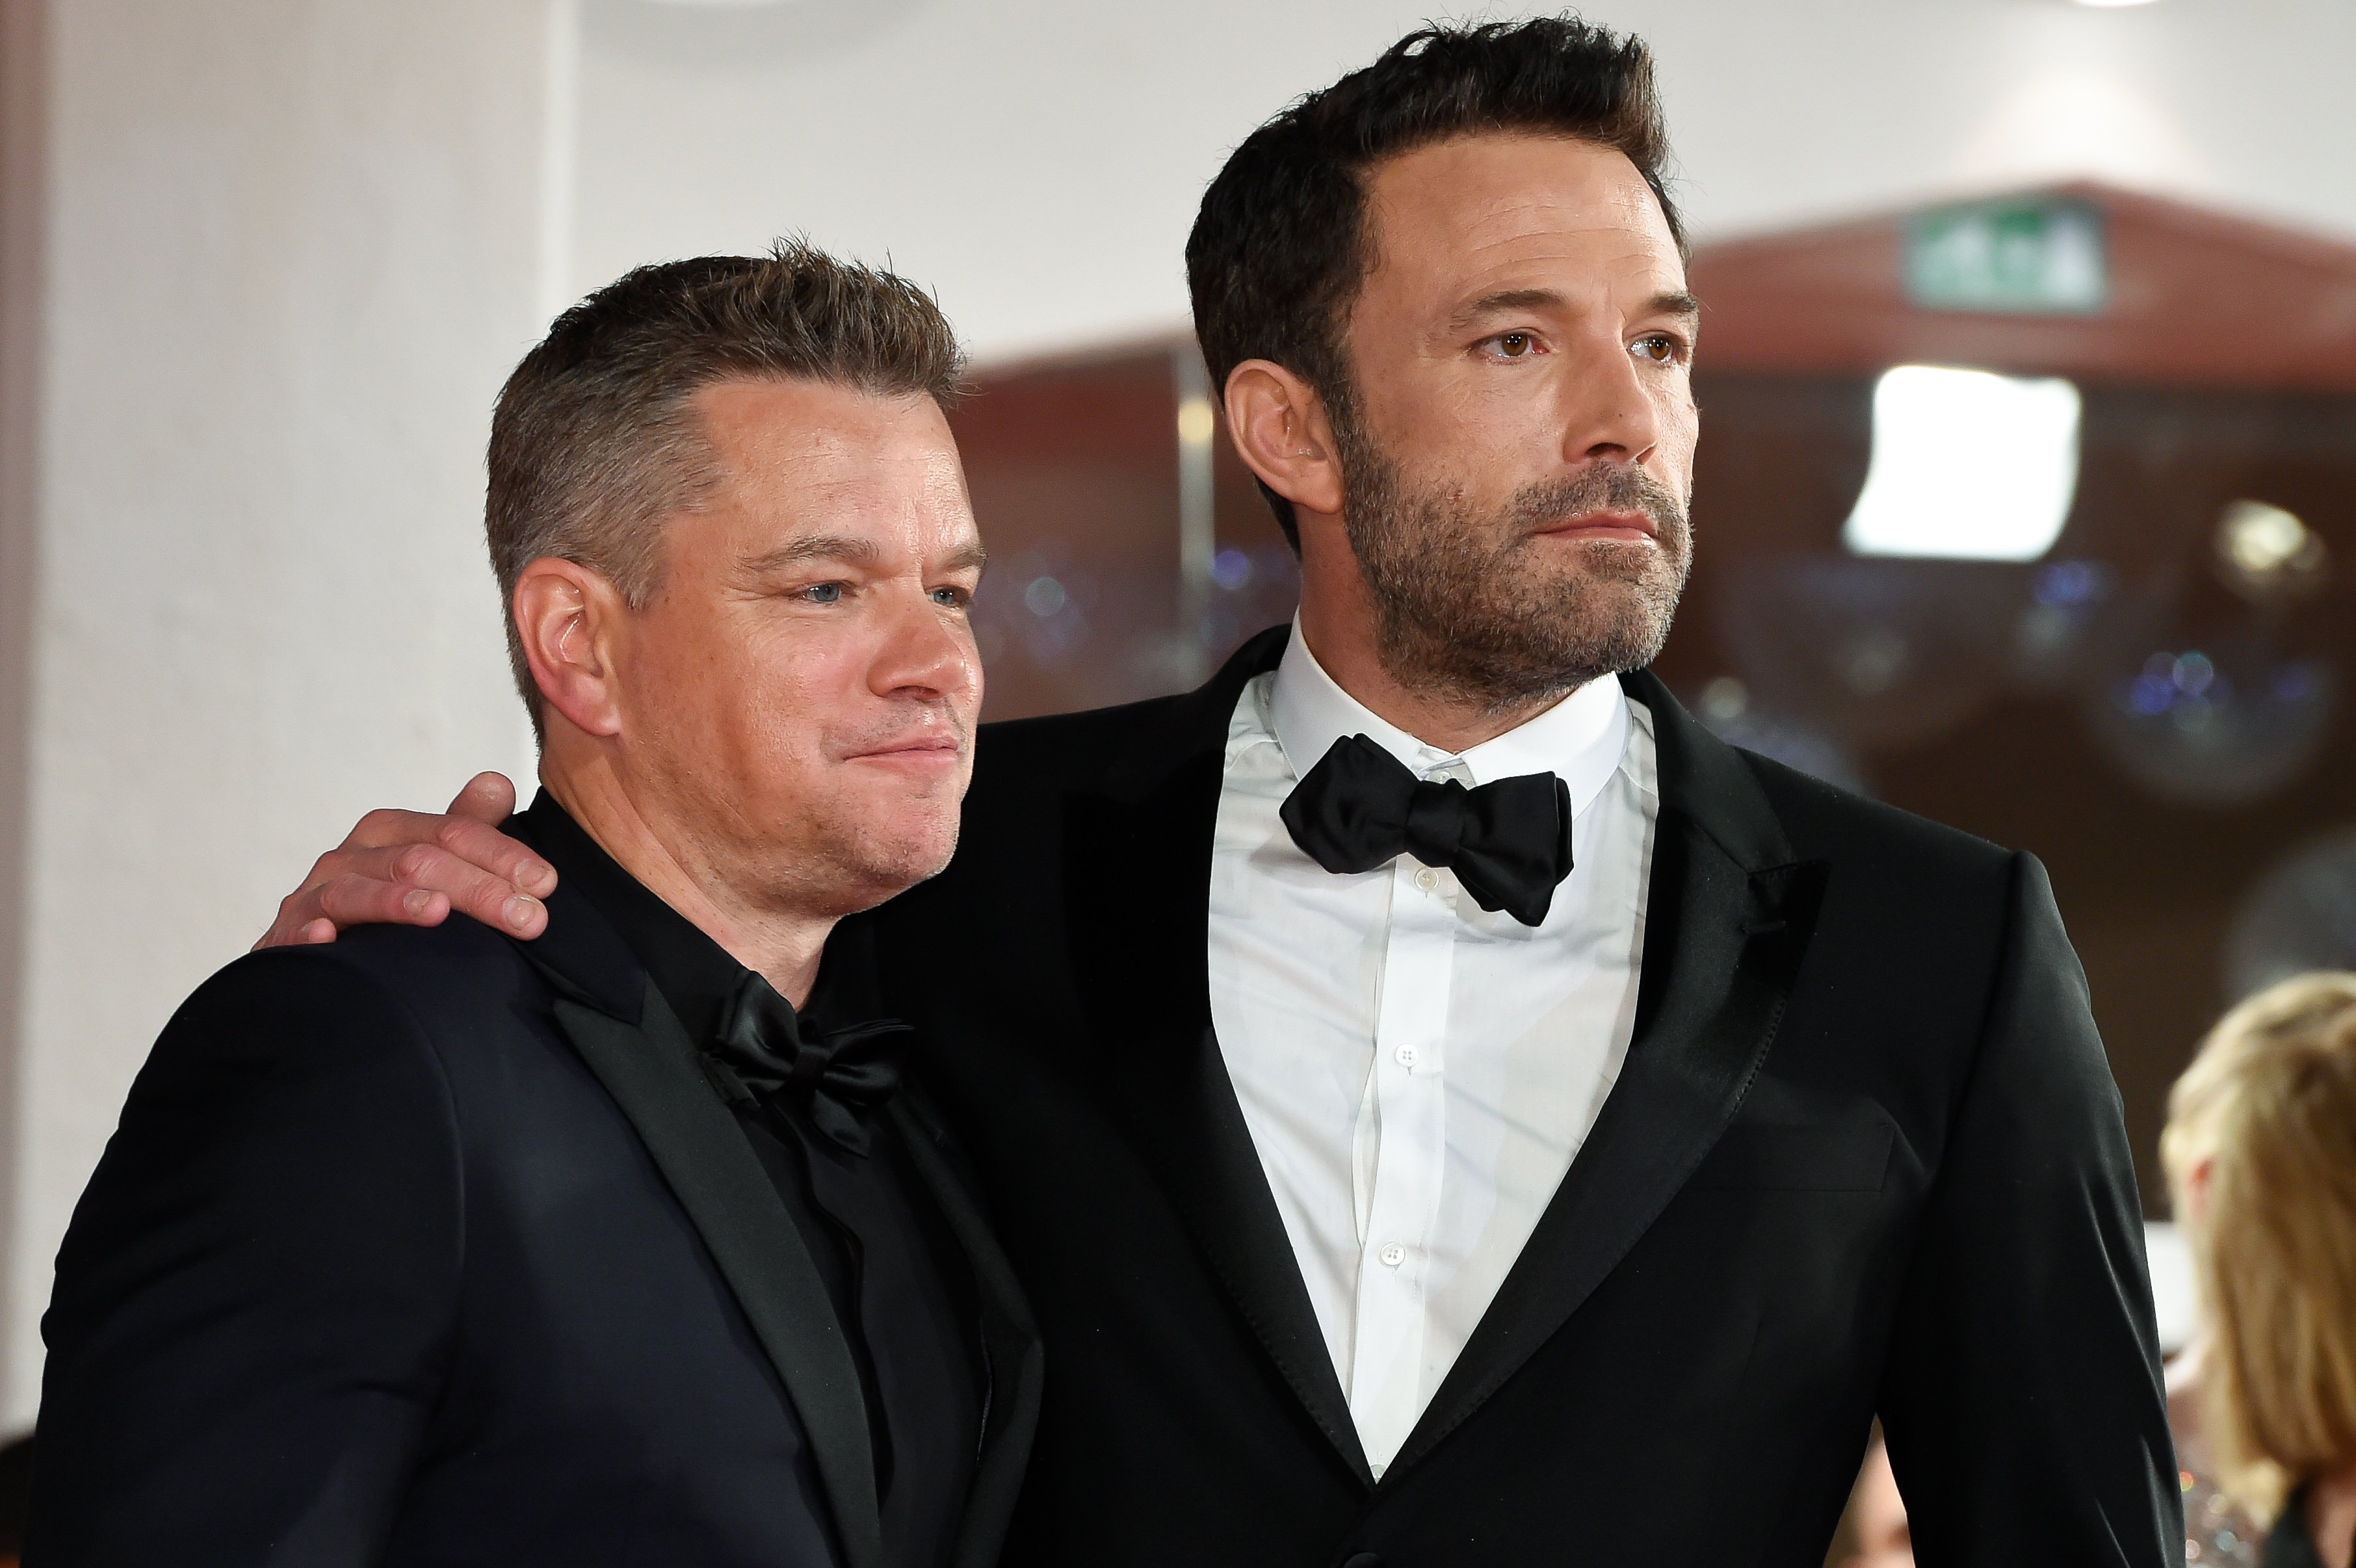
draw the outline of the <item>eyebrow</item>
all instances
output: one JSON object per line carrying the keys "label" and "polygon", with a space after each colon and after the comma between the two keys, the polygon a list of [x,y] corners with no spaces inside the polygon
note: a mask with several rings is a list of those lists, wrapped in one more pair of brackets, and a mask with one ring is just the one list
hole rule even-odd
{"label": "eyebrow", "polygon": [[[809,535],[789,542],[746,563],[746,573],[756,576],[814,562],[827,561],[865,566],[875,564],[883,553],[881,546],[872,540],[844,535]],[[939,569],[950,572],[980,571],[986,564],[987,551],[979,541],[972,541],[951,553]]]}
{"label": "eyebrow", "polygon": [[1675,316],[1690,320],[1697,320],[1702,311],[1701,302],[1692,293],[1682,291],[1668,291],[1655,295],[1649,301],[1641,314]]}
{"label": "eyebrow", "polygon": [[[1451,330],[1466,328],[1493,315],[1516,310],[1561,307],[1568,302],[1558,291],[1541,288],[1521,288],[1499,291],[1479,297],[1456,311],[1449,322]],[[1700,301],[1688,292],[1668,291],[1652,296],[1637,315],[1670,315],[1689,320],[1697,319],[1701,309]]]}
{"label": "eyebrow", "polygon": [[833,561],[851,564],[870,565],[881,557],[881,547],[873,541],[853,536],[818,534],[798,537],[744,564],[746,572],[757,575],[816,561]]}

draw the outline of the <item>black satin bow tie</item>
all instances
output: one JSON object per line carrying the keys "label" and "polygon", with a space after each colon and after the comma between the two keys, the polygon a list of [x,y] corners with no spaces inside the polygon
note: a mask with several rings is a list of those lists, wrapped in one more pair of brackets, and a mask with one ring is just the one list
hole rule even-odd
{"label": "black satin bow tie", "polygon": [[1468,789],[1455,781],[1424,782],[1376,742],[1360,735],[1339,739],[1300,782],[1280,811],[1297,845],[1331,873],[1354,874],[1370,871],[1404,854],[1427,865],[1448,868],[1483,910],[1504,910],[1526,926],[1537,927],[1545,920],[1555,887],[1572,871],[1571,810],[1567,784],[1552,772],[1516,776]]}
{"label": "black satin bow tie", "polygon": [[872,1145],[863,1115],[887,1101],[901,1082],[896,1036],[913,1032],[907,1024],[884,1018],[825,1032],[805,1031],[792,1006],[758,972],[749,972],[729,1001],[708,1054],[731,1098],[759,1102],[781,1096],[802,1107],[817,1130],[846,1150],[864,1155]]}

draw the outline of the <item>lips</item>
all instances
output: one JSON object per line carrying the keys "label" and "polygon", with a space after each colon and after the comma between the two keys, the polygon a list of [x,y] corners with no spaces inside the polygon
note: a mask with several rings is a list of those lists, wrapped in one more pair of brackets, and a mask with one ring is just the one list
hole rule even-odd
{"label": "lips", "polygon": [[894,739],[864,747],[847,754],[847,760],[863,760],[918,764],[954,761],[962,749],[961,742],[954,736],[926,735]]}
{"label": "lips", "polygon": [[1537,531],[1540,535],[1562,538],[1657,541],[1658,526],[1650,514],[1639,510],[1609,509],[1586,512],[1551,523]]}

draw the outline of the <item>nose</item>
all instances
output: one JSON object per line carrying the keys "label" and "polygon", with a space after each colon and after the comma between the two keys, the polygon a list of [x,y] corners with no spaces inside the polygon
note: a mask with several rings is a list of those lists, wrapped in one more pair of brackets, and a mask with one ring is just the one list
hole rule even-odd
{"label": "nose", "polygon": [[1662,416],[1652,388],[1647,385],[1633,355],[1615,338],[1600,338],[1590,345],[1567,393],[1564,427],[1565,456],[1573,466],[1600,462],[1620,465],[1641,465],[1654,453],[1662,437]]}
{"label": "nose", "polygon": [[894,699],[935,702],[978,696],[980,678],[972,643],[960,620],[946,610],[919,585],[904,594],[894,593],[888,628],[870,669],[870,688],[876,695]]}

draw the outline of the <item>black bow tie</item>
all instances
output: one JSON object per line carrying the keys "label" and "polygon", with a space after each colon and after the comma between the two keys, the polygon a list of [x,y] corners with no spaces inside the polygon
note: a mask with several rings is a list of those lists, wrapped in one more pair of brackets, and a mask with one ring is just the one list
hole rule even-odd
{"label": "black bow tie", "polygon": [[900,1085],[896,1036],[911,1032],[911,1026],[892,1019],[875,1020],[826,1032],[805,1032],[793,1008],[758,972],[749,972],[727,1004],[716,1037],[706,1049],[724,1089],[736,1100],[761,1102],[781,1096],[803,1107],[816,1129],[846,1150],[864,1155],[871,1146],[863,1114],[886,1101]]}
{"label": "black bow tie", "polygon": [[1448,868],[1483,910],[1504,910],[1526,926],[1537,927],[1546,918],[1555,887],[1572,871],[1571,810],[1567,785],[1552,772],[1516,776],[1468,789],[1455,781],[1424,782],[1369,737],[1360,735],[1339,739],[1300,782],[1280,811],[1295,843],[1330,873],[1355,874],[1372,870],[1404,854],[1427,865]]}

